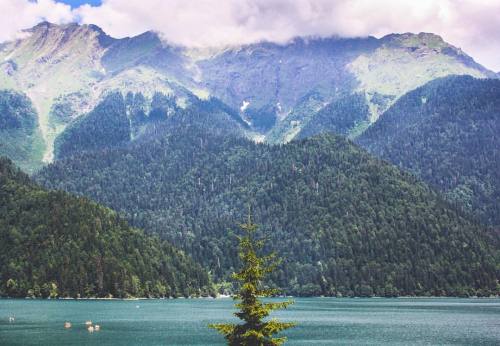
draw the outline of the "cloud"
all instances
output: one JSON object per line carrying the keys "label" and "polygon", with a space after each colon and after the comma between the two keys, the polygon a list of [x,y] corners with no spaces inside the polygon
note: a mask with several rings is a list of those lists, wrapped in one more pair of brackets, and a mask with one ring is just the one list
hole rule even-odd
{"label": "cloud", "polygon": [[171,42],[192,46],[204,46],[249,43],[264,40],[284,42],[295,36],[317,35],[322,36],[339,35],[348,37],[373,35],[379,37],[392,32],[433,32],[441,35],[449,42],[460,47],[487,66],[500,71],[500,0],[306,0],[126,0],[105,0],[100,7],[84,6],[77,10],[82,22],[99,24],[106,31],[115,36],[128,36],[152,29],[160,32]]}
{"label": "cloud", "polygon": [[0,0],[0,42],[14,39],[20,36],[20,30],[31,27],[37,24],[41,21],[46,20],[55,23],[66,23],[74,20],[74,15],[71,10],[70,6],[56,2],[52,0],[40,0],[36,2],[25,0]]}
{"label": "cloud", "polygon": [[443,36],[445,40],[461,48],[481,63],[492,69],[500,71],[500,0],[263,0],[104,0],[100,6],[84,5],[72,10],[68,6],[56,3],[52,0],[40,0],[36,3],[25,0],[0,0],[2,7],[4,2],[9,5],[0,15],[0,21],[14,13],[9,23],[0,23],[0,29],[7,27],[6,34],[0,34],[0,40],[20,29],[35,24],[37,18],[44,17],[55,22],[65,22],[71,20],[99,25],[109,34],[116,37],[133,36],[148,30],[159,31],[169,42],[191,46],[207,46],[248,43],[265,40],[279,42],[284,42],[295,36],[324,36],[337,35],[350,37],[373,35],[378,37],[393,32],[433,32]]}

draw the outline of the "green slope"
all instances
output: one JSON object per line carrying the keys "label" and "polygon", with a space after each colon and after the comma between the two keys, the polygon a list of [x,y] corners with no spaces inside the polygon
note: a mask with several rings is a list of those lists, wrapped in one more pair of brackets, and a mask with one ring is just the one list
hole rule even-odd
{"label": "green slope", "polygon": [[208,294],[210,282],[207,273],[184,254],[158,238],[146,236],[142,231],[131,228],[115,213],[84,198],[76,198],[64,192],[49,192],[34,184],[6,158],[0,158],[0,295],[15,297],[45,297],[49,296],[76,297],[87,297],[168,296]]}
{"label": "green slope", "polygon": [[31,172],[42,166],[42,160],[44,145],[38,123],[37,115],[33,107],[31,102],[26,95],[10,90],[0,90],[0,155],[8,156],[26,171]]}
{"label": "green slope", "polygon": [[397,102],[370,128],[357,141],[375,154],[397,165],[414,173],[430,184],[443,191],[449,200],[462,206],[486,223],[500,226],[500,80],[481,80],[466,76],[454,76],[433,81],[405,95]]}
{"label": "green slope", "polygon": [[357,295],[427,295],[487,294],[497,291],[498,266],[495,250],[498,239],[451,207],[433,191],[413,177],[375,159],[347,140],[328,135],[278,146],[256,144],[241,138],[212,134],[195,126],[170,128],[169,134],[138,142],[132,147],[84,154],[50,165],[37,176],[38,181],[49,187],[67,190],[88,196],[125,213],[133,224],[160,234],[182,248],[207,267],[220,279],[227,278],[237,265],[236,238],[232,231],[243,218],[248,202],[253,205],[256,221],[262,225],[262,234],[270,238],[271,247],[286,259],[270,283],[284,288],[287,293],[310,295],[328,294]]}
{"label": "green slope", "polygon": [[158,92],[150,98],[146,97],[140,93],[128,93],[124,98],[120,92],[111,92],[90,112],[78,118],[65,129],[57,139],[55,143],[55,157],[59,159],[85,152],[109,148],[124,147],[143,138],[148,138],[176,126],[188,126],[195,124],[215,132],[228,132],[244,136],[243,130],[249,127],[242,119],[239,114],[217,99],[201,100],[194,96],[190,98],[185,108],[180,108],[177,104],[177,99],[173,96],[168,96]]}
{"label": "green slope", "polygon": [[80,151],[89,151],[103,148],[123,145],[129,142],[130,138],[130,127],[126,112],[126,107],[122,95],[117,92],[110,94],[93,110],[86,115],[81,117],[65,129],[65,131],[55,140],[55,157],[59,158],[71,155]]}
{"label": "green slope", "polygon": [[312,115],[310,121],[306,123],[296,137],[301,139],[313,136],[325,132],[329,132],[346,136],[354,136],[368,126],[370,119],[370,112],[364,95],[358,93],[340,97],[320,110],[317,114]]}

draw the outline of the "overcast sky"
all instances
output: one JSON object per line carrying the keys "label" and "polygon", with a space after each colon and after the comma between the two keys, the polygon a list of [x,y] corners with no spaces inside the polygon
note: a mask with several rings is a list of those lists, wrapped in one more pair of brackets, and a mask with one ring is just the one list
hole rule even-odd
{"label": "overcast sky", "polygon": [[323,36],[338,35],[347,37],[372,35],[378,37],[394,32],[431,32],[439,34],[447,41],[461,48],[478,62],[495,71],[500,71],[500,0],[102,0],[0,0],[0,41],[12,40],[22,29],[32,27],[43,19],[56,23],[76,22],[97,24],[113,37],[133,36],[148,30],[159,31],[170,42],[191,46],[207,46],[246,43],[264,40],[283,42],[293,37],[314,35]]}

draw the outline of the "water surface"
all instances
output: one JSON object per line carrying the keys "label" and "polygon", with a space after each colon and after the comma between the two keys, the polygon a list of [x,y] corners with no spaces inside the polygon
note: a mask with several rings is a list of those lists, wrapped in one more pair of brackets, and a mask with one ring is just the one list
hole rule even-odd
{"label": "water surface", "polygon": [[[231,316],[234,302],[230,299],[192,299],[121,301],[69,300],[22,300],[0,299],[0,345],[220,345],[224,345],[224,339],[205,326],[209,323],[235,321]],[[287,310],[278,312],[273,315],[287,321],[295,321],[299,326],[286,333],[289,339],[286,345],[500,345],[500,299],[372,299],[298,298],[295,304]],[[102,331],[92,334],[88,333],[83,324],[87,319],[101,325]],[[63,326],[65,321],[70,321],[74,326],[67,331]],[[15,317],[15,323],[8,323],[11,315]]]}

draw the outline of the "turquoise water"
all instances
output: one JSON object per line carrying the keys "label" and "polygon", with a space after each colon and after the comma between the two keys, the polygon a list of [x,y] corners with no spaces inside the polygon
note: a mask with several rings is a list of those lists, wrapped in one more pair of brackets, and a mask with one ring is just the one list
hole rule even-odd
{"label": "turquoise water", "polygon": [[[16,300],[2,299],[0,303],[0,345],[224,345],[224,341],[219,335],[205,327],[208,323],[230,321],[232,309],[232,299],[197,299],[124,301],[62,300]],[[289,337],[288,345],[500,345],[500,299],[368,299],[300,298],[290,309],[272,315],[285,320],[298,322],[299,326],[285,334]],[[102,331],[89,334],[83,324],[87,319],[101,325]],[[72,321],[73,327],[67,331],[63,327],[65,321]],[[15,315],[15,321],[10,324],[8,318]]]}

